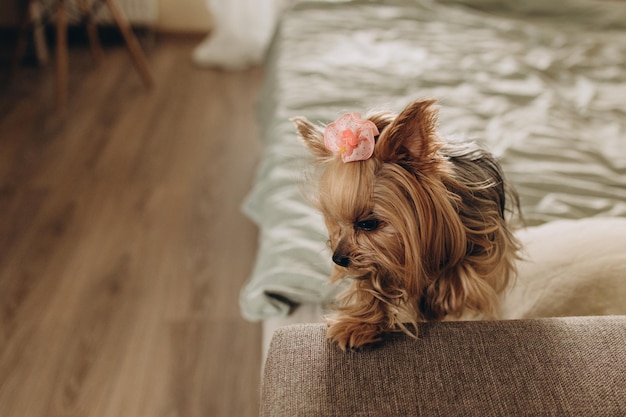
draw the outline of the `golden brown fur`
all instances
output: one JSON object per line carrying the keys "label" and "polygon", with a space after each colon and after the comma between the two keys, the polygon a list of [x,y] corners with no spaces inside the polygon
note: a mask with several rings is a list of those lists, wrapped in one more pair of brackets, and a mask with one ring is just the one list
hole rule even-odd
{"label": "golden brown fur", "polygon": [[507,224],[505,209],[512,199],[515,207],[516,198],[507,187],[499,165],[489,153],[474,144],[452,144],[442,141],[436,134],[436,113],[433,100],[417,100],[396,116],[390,113],[374,113],[366,117],[376,124],[380,133],[377,137],[373,156],[366,160],[346,163],[324,147],[323,130],[300,117],[293,119],[300,134],[321,167],[316,201],[325,219],[335,266],[331,280],[351,279],[351,284],[340,296],[333,316],[328,318],[328,337],[343,349],[356,348],[382,340],[385,333],[400,330],[414,335],[419,321],[461,317],[467,313],[494,318],[498,308],[498,293],[506,287],[514,271],[514,263],[519,246]]}

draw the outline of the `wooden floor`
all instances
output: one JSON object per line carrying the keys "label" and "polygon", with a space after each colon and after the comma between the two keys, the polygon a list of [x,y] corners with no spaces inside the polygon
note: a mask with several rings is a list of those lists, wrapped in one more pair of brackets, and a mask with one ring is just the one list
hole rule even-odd
{"label": "wooden floor", "polygon": [[55,114],[54,67],[40,68],[23,66],[13,83],[0,85],[0,416],[5,417],[118,417],[257,416],[261,325],[245,322],[239,315],[238,294],[251,269],[256,248],[256,228],[238,210],[251,183],[260,148],[255,110],[262,75],[260,70],[232,73],[196,69],[189,60],[197,39],[159,38],[147,54],[157,85],[150,91],[145,89],[122,45],[105,45],[105,59],[95,67],[87,47],[75,46],[70,49],[69,103],[65,117]]}

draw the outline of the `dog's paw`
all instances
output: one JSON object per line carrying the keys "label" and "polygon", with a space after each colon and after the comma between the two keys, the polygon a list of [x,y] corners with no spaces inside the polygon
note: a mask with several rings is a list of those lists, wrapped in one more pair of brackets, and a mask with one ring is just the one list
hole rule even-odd
{"label": "dog's paw", "polygon": [[364,346],[382,341],[383,336],[383,332],[379,325],[368,323],[361,323],[353,321],[345,321],[337,320],[330,323],[327,333],[327,338],[338,345],[341,350],[345,351],[349,349],[358,349]]}

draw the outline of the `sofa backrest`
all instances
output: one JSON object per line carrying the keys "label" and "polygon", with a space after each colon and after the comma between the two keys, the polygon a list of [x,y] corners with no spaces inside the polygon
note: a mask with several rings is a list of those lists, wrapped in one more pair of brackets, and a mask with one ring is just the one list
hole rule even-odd
{"label": "sofa backrest", "polygon": [[442,322],[421,324],[417,341],[403,334],[392,334],[383,344],[351,352],[343,352],[326,340],[324,324],[293,325],[278,329],[274,334],[265,366],[261,400],[261,416],[531,416],[626,416],[626,316],[604,316],[525,320],[470,322]]}

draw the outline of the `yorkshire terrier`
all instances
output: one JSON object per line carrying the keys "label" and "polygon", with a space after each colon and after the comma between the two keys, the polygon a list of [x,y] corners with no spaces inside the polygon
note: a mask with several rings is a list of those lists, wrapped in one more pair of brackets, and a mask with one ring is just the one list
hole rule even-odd
{"label": "yorkshire terrier", "polygon": [[331,282],[349,278],[351,283],[338,298],[334,314],[326,319],[329,325],[327,336],[342,349],[355,349],[383,340],[385,334],[400,330],[416,338],[418,322],[472,317],[496,318],[498,309],[498,295],[508,284],[515,272],[515,263],[520,246],[511,229],[509,214],[519,209],[518,197],[506,182],[500,165],[490,153],[474,143],[453,143],[442,140],[436,132],[437,112],[433,100],[423,99],[411,103],[397,116],[387,112],[370,113],[364,120],[358,113],[346,114],[324,128],[316,126],[302,116],[292,119],[320,169],[315,201],[324,216],[334,265]]}

